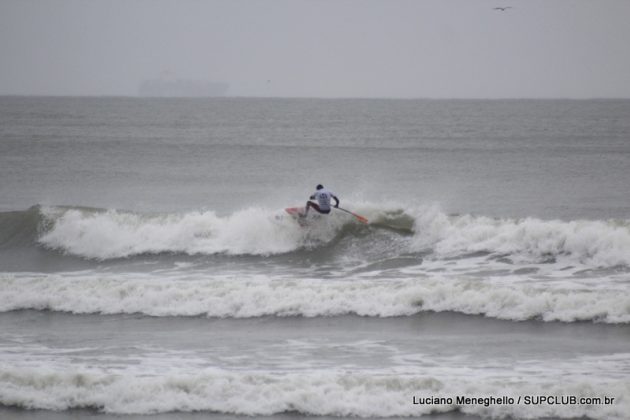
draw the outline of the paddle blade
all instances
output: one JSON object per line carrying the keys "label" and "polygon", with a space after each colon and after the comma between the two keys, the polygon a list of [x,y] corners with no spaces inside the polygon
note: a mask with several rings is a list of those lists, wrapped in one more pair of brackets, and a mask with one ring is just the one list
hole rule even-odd
{"label": "paddle blade", "polygon": [[358,220],[363,223],[366,224],[368,224],[368,219],[360,215],[356,214],[353,213],[353,216]]}
{"label": "paddle blade", "polygon": [[345,209],[338,207],[336,208],[339,210],[341,210],[352,215],[353,216],[359,221],[362,223],[367,224],[368,224],[368,219],[362,216]]}

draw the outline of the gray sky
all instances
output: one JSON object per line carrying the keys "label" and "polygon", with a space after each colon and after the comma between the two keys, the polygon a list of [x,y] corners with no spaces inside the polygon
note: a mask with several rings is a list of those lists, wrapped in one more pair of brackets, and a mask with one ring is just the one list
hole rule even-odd
{"label": "gray sky", "polygon": [[[230,82],[230,96],[392,97],[482,98],[493,97],[630,97],[630,0],[207,0],[0,0],[0,94],[91,95],[135,95],[141,81],[161,77]],[[497,6],[512,6],[505,13],[492,8]]]}

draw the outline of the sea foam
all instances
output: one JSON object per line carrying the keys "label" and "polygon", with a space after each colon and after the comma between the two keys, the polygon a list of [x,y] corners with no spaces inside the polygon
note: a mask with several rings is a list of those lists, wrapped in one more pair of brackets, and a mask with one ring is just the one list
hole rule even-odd
{"label": "sea foam", "polygon": [[174,253],[197,254],[268,255],[292,251],[306,243],[305,232],[296,224],[284,219],[274,219],[268,210],[249,208],[221,218],[211,211],[158,215],[146,215],[112,210],[100,212],[88,212],[76,209],[68,209],[61,212],[57,209],[44,209],[44,215],[54,226],[39,238],[40,243],[50,248],[62,250],[69,254],[101,260],[127,257],[142,254]]}
{"label": "sea foam", "polygon": [[[0,404],[35,409],[62,410],[87,407],[110,413],[123,414],[147,414],[177,411],[203,411],[254,416],[265,416],[288,412],[321,416],[395,417],[457,411],[492,418],[544,418],[549,417],[570,418],[585,417],[594,418],[625,419],[630,407],[626,397],[630,392],[630,384],[627,379],[585,375],[563,375],[562,381],[551,375],[539,376],[524,372],[523,380],[515,381],[511,376],[493,375],[493,370],[482,371],[467,368],[468,376],[454,376],[363,370],[339,370],[327,369],[290,372],[256,370],[240,372],[210,367],[200,368],[195,372],[151,372],[143,365],[141,371],[97,368],[68,363],[52,367],[27,368],[0,363]],[[579,405],[527,404],[456,404],[456,397],[510,397],[517,401],[518,397],[539,395],[587,397],[614,398],[614,404]],[[414,399],[433,396],[452,397],[453,404],[413,404]]]}
{"label": "sea foam", "polygon": [[574,221],[544,220],[533,218],[516,219],[494,218],[468,215],[450,216],[435,210],[428,210],[417,214],[414,225],[415,237],[414,249],[429,249],[438,255],[450,257],[468,253],[483,252],[517,256],[526,261],[540,261],[551,260],[563,256],[571,257],[574,261],[598,267],[630,266],[630,222],[620,220],[600,221],[578,220]]}
{"label": "sea foam", "polygon": [[[37,241],[43,246],[86,258],[102,260],[148,254],[171,253],[210,255],[214,254],[267,256],[326,246],[341,235],[351,238],[360,231],[346,228],[356,221],[345,213],[335,212],[304,229],[281,210],[250,208],[225,216],[218,216],[212,211],[157,215],[138,214],[113,210],[103,211],[90,211],[54,207],[42,209],[46,227]],[[435,258],[452,258],[480,252],[514,257],[515,262],[542,262],[565,258],[590,267],[630,267],[630,223],[626,220],[579,220],[569,221],[529,218],[515,219],[468,215],[448,215],[434,207],[416,207],[404,210],[365,205],[357,210],[364,213],[372,222],[356,241],[367,242],[375,249],[382,247],[377,238],[372,239],[368,234],[383,229],[397,232],[401,235],[414,235],[406,252],[432,253]]]}
{"label": "sea foam", "polygon": [[613,281],[593,280],[591,285],[566,280],[524,281],[522,277],[504,277],[499,280],[462,277],[452,278],[439,275],[420,278],[345,277],[340,279],[294,278],[290,276],[280,276],[241,274],[210,275],[206,273],[188,274],[121,274],[90,272],[49,274],[23,273],[4,274],[0,279],[0,311],[27,309],[106,314],[141,313],[153,316],[198,316],[244,318],[267,316],[338,316],[351,314],[375,317],[407,316],[426,311],[450,311],[509,320],[539,319],[545,321],[594,321],[610,323],[630,323],[630,297],[624,284]]}

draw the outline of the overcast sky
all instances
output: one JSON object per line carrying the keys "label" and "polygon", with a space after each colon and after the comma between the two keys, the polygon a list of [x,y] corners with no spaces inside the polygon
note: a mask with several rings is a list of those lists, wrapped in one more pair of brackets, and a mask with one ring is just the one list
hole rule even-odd
{"label": "overcast sky", "polygon": [[[0,94],[85,95],[135,95],[142,80],[162,78],[229,82],[229,95],[246,96],[487,98],[492,97],[630,97],[630,0],[206,0],[0,0]],[[505,11],[492,10],[498,6],[512,6]]]}

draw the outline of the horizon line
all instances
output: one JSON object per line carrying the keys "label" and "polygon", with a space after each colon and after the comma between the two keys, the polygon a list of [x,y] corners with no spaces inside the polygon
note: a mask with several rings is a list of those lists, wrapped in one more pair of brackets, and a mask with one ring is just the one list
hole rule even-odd
{"label": "horizon line", "polygon": [[52,94],[8,94],[0,93],[0,98],[110,98],[133,99],[155,99],[159,100],[186,99],[202,100],[209,99],[279,99],[288,100],[297,99],[302,100],[306,99],[321,100],[437,100],[486,100],[490,101],[495,100],[558,100],[577,101],[600,100],[630,100],[630,96],[626,97],[622,96],[564,97],[543,96],[483,97],[460,97],[456,96],[450,97],[417,96],[418,97],[370,96],[264,96],[242,95],[200,96],[148,96],[113,94],[82,94],[78,95]]}

